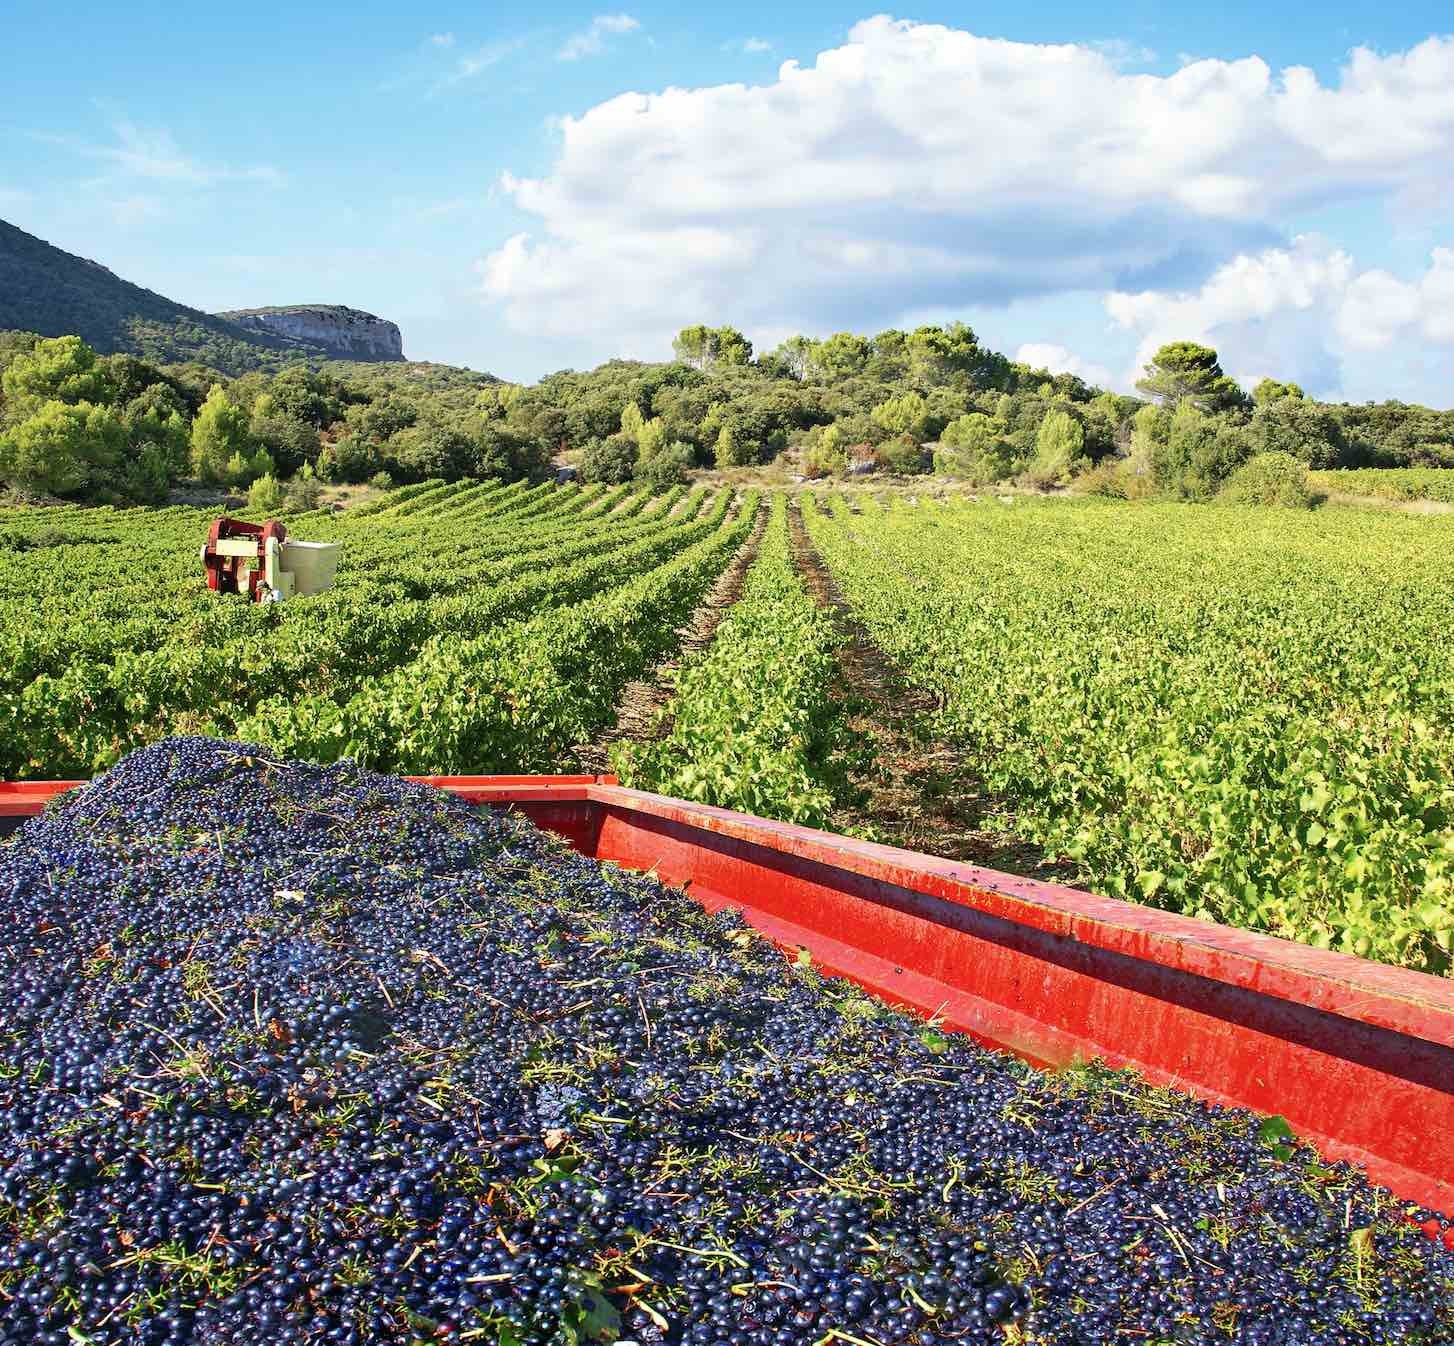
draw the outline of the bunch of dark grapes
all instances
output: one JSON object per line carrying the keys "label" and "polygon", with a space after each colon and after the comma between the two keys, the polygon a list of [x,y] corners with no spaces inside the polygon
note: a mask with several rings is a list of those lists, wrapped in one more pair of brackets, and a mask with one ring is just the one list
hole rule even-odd
{"label": "bunch of dark grapes", "polygon": [[1454,1343],[1454,1255],[1415,1227],[1422,1219],[1352,1171],[1266,1136],[1256,1117],[1203,1105],[1104,1069],[1044,1074],[900,1014],[781,956],[730,914],[711,915],[657,881],[582,859],[524,821],[346,763],[325,768],[272,760],[255,747],[177,738],[138,752],[0,845],[0,1344],[4,1346],[480,1342],[488,1346],[627,1341],[658,1346],[1253,1343]]}

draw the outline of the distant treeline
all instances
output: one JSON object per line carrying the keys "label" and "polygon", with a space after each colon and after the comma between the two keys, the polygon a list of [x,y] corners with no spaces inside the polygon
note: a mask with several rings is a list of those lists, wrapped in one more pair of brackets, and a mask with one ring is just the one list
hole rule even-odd
{"label": "distant treeline", "polygon": [[1210,497],[1250,457],[1277,452],[1308,468],[1454,466],[1454,413],[1394,402],[1361,405],[1317,403],[1292,384],[1265,380],[1250,396],[1222,372],[1215,351],[1194,343],[1172,343],[1156,353],[1134,398],[1093,388],[1074,375],[1028,368],[983,347],[971,329],[955,323],[863,337],[843,332],[820,342],[800,336],[761,356],[731,327],[683,329],[670,362],[611,361],[590,372],[561,371],[525,387],[450,366],[333,362],[230,377],[201,363],[158,364],[130,355],[99,356],[79,338],[0,332],[0,480],[21,493],[135,501],[158,500],[183,477],[246,486],[258,479],[345,482],[540,476],[564,453],[590,480],[673,482],[695,467],[743,468],[782,457],[810,478],[864,471],[945,474],[983,485],[1012,480],[1042,485],[1071,483],[1114,494]]}

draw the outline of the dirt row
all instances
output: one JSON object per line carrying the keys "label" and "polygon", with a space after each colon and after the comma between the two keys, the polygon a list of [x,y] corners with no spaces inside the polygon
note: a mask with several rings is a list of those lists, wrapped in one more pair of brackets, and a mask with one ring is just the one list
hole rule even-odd
{"label": "dirt row", "polygon": [[838,696],[850,711],[849,728],[867,744],[876,769],[863,783],[867,798],[834,817],[835,829],[869,834],[884,843],[1039,879],[1069,880],[1069,867],[1046,861],[1040,850],[988,825],[987,818],[1003,809],[1003,803],[986,790],[958,748],[933,734],[929,726],[935,707],[931,695],[910,683],[855,616],[834,579],[813,548],[796,504],[789,514],[795,559],[809,591],[820,605],[832,611],[846,641],[840,651]]}
{"label": "dirt row", "polygon": [[754,559],[769,516],[765,506],[760,508],[753,530],[686,625],[679,629],[680,641],[678,657],[653,669],[650,677],[627,684],[619,700],[615,725],[590,744],[577,747],[574,754],[582,772],[601,773],[610,771],[609,752],[612,744],[624,740],[640,741],[665,736],[670,730],[670,720],[663,715],[674,694],[676,673],[684,661],[707,647],[728,611],[739,599],[747,570]]}
{"label": "dirt row", "polygon": [[[797,504],[788,512],[794,557],[807,588],[819,605],[831,611],[846,640],[838,656],[838,683],[833,693],[848,710],[850,730],[861,740],[874,767],[860,780],[864,795],[835,814],[832,828],[905,848],[1035,878],[1068,881],[1075,877],[1068,866],[1048,862],[1037,849],[990,825],[987,819],[1003,810],[1003,802],[986,790],[959,749],[932,733],[933,698],[909,682],[855,616],[808,538]],[[613,726],[590,744],[577,747],[574,756],[582,771],[607,772],[612,743],[661,737],[671,730],[667,710],[675,691],[675,676],[684,661],[704,650],[740,594],[767,523],[768,511],[761,509],[753,531],[680,634],[678,657],[624,688]]]}

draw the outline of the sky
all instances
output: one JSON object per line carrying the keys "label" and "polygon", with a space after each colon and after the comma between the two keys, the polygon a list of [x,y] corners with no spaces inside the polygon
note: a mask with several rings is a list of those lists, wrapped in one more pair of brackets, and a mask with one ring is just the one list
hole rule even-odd
{"label": "sky", "polygon": [[397,321],[408,357],[468,365],[521,381],[619,356],[661,360],[682,325],[732,323],[766,351],[786,337],[962,320],[1007,355],[1128,390],[1147,355],[1166,339],[1207,340],[1239,379],[1292,378],[1316,396],[1454,404],[1454,18],[1447,0],[1169,6],[1157,1],[930,4],[892,14],[820,0],[701,8],[611,0],[625,7],[413,3],[193,5],[9,1],[0,18],[0,218],[172,298],[205,310],[288,303],[344,303]]}

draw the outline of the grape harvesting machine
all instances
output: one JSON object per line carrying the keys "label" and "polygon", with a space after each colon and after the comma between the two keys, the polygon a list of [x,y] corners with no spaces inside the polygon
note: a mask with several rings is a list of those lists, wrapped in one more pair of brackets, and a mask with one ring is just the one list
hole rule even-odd
{"label": "grape harvesting machine", "polygon": [[290,540],[285,525],[273,520],[262,524],[222,516],[214,521],[200,553],[209,588],[217,592],[245,594],[257,602],[272,602],[322,592],[332,586],[341,551],[341,544]]}
{"label": "grape harvesting machine", "polygon": [[[1282,1116],[1329,1159],[1355,1162],[1403,1199],[1454,1215],[1454,981],[969,865],[621,787],[605,776],[434,776],[416,778],[482,805],[518,811],[590,857],[654,874],[712,910],[730,905],[787,951],[804,950],[816,968],[1040,1065],[1054,1067],[1097,1058],[1215,1102]],[[0,833],[11,830],[77,781],[0,784]]]}

